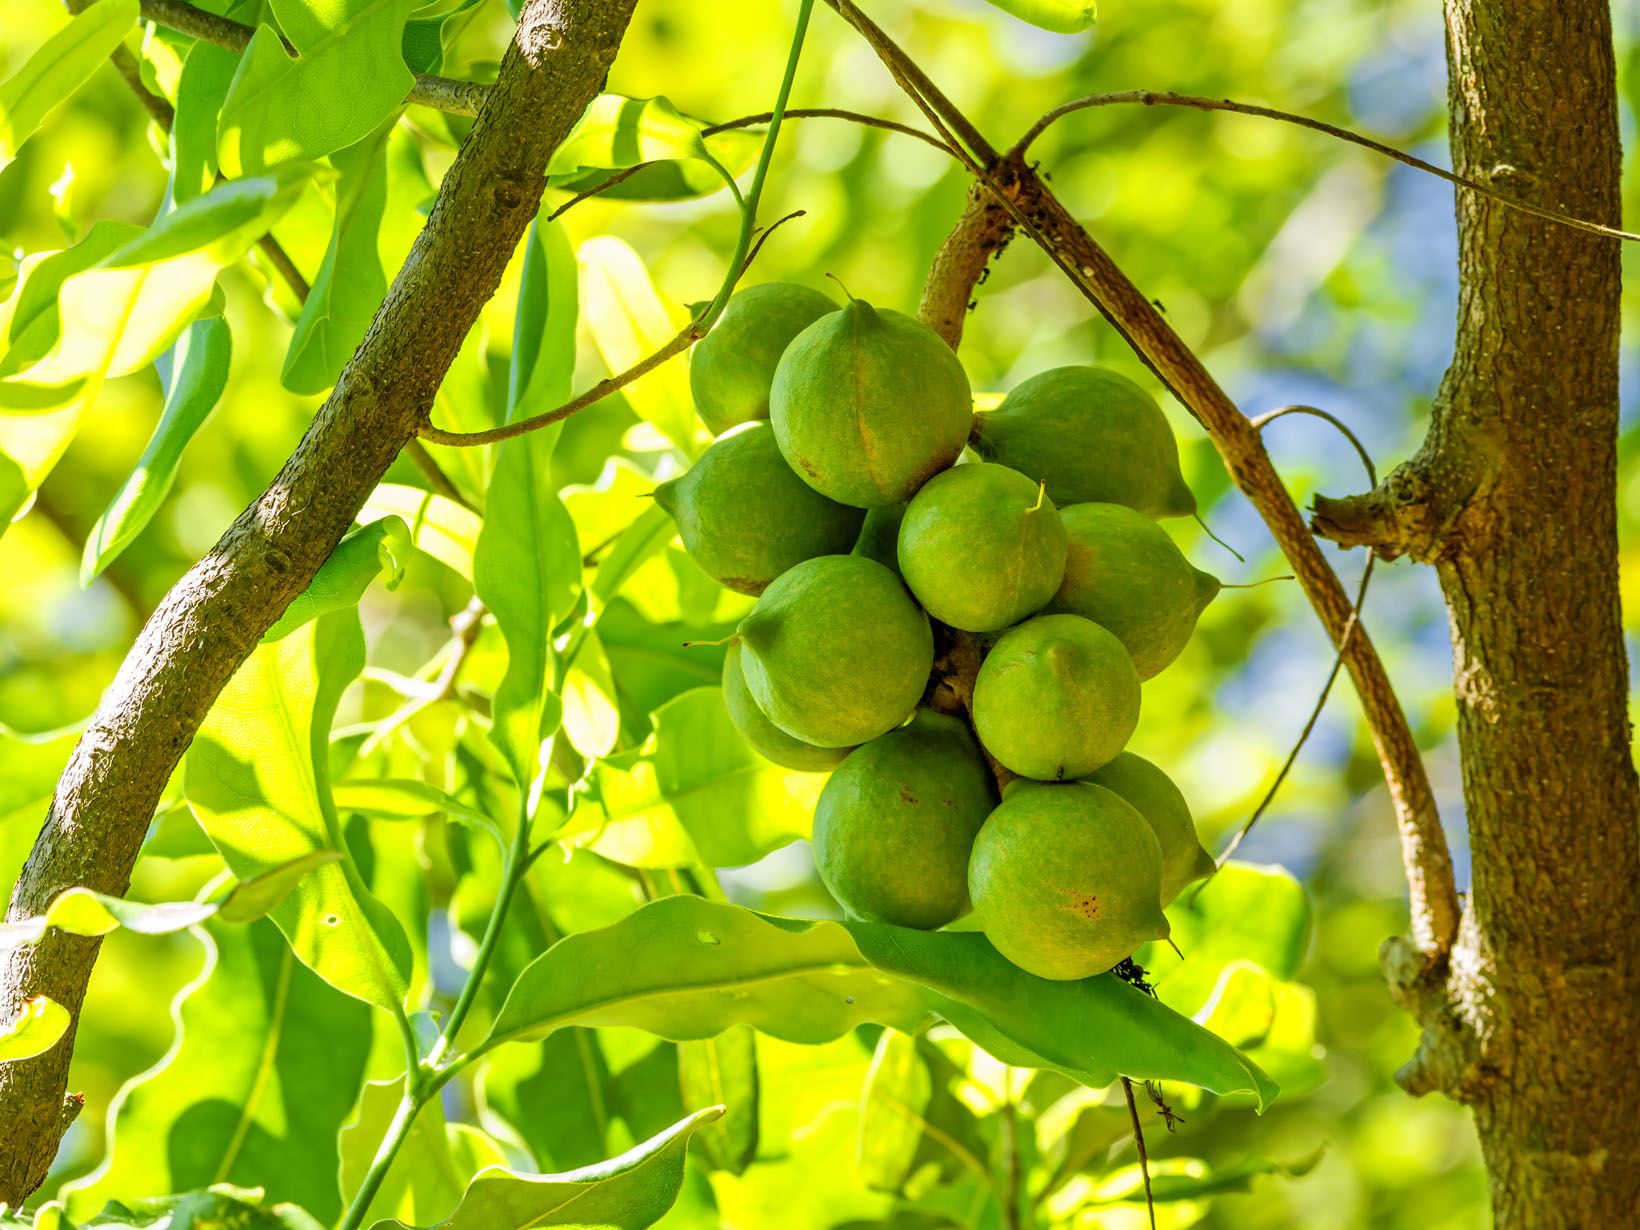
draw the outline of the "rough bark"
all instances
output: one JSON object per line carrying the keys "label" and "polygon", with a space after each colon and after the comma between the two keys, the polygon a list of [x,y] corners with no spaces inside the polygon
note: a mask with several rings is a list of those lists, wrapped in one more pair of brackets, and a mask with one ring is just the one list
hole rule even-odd
{"label": "rough bark", "polygon": [[[462,340],[491,295],[541,199],[547,159],[604,83],[635,0],[530,0],[478,119],[442,184],[433,211],[362,343],[291,458],[261,496],[237,519],[213,550],[173,588],[147,623],[70,758],[43,828],[12,896],[8,918],[36,915],[62,890],[75,885],[122,894],[160,793],[221,688],[338,542],[393,459],[414,437]],[[0,1067],[0,1201],[17,1205],[40,1184],[77,1102],[65,1093],[73,1029],[61,1044],[35,1060]],[[26,998],[46,994],[77,1016],[98,950],[98,941],[54,933],[39,945],[13,952],[0,971],[0,1020],[10,1020]]]}
{"label": "rough bark", "polygon": [[[1393,986],[1425,1024],[1424,1044],[1402,1078],[1415,1093],[1437,1088],[1474,1106],[1499,1230],[1567,1230],[1632,1224],[1640,1198],[1640,864],[1640,810],[1626,708],[1628,679],[1619,605],[1616,505],[1620,267],[1618,245],[1503,210],[1473,192],[1459,192],[1460,298],[1456,348],[1422,450],[1369,495],[1318,503],[1318,528],[1332,537],[1434,562],[1449,606],[1474,883],[1458,945],[1443,978],[1419,977],[1393,945],[1385,952]],[[1456,170],[1546,206],[1607,224],[1618,221],[1620,156],[1610,14],[1605,0],[1446,0],[1452,142]]]}

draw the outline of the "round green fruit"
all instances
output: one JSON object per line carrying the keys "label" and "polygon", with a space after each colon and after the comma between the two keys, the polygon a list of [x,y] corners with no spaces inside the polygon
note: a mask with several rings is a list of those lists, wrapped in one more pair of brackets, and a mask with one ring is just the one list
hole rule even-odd
{"label": "round green fruit", "polygon": [[1186,885],[1211,873],[1216,864],[1199,840],[1187,802],[1175,783],[1155,764],[1135,754],[1124,752],[1084,780],[1104,787],[1122,797],[1146,820],[1158,840],[1162,855],[1160,904],[1167,906]]}
{"label": "round green fruit", "polygon": [[844,504],[872,508],[906,501],[927,479],[956,462],[968,438],[972,420],[971,391],[962,366],[950,348],[931,330],[910,317],[856,300],[807,327],[784,352],[776,370],[771,396],[771,418],[781,450],[792,467],[819,492]]}
{"label": "round green fruit", "polygon": [[710,575],[730,589],[755,596],[792,565],[816,556],[846,552],[857,539],[864,513],[826,498],[797,477],[783,459],[769,426],[752,422],[714,442],[685,474],[658,487],[654,497],[673,517],[690,556]]}
{"label": "round green fruit", "polygon": [[986,656],[978,672],[973,693],[972,716],[980,741],[996,760],[1017,775],[1047,781],[1081,778],[1116,757],[1136,729],[1140,706],[1140,680],[1122,644],[1112,633],[1080,616],[1059,614],[1034,617],[1003,635]]}
{"label": "round green fruit", "polygon": [[967,870],[973,839],[997,802],[989,773],[964,722],[922,709],[907,726],[884,734],[852,752],[826,783],[816,807],[813,843],[820,876],[839,903],[853,916],[910,928],[933,929],[952,921],[968,910]]}
{"label": "round green fruit", "polygon": [[718,435],[739,423],[769,418],[770,391],[776,366],[786,347],[802,330],[822,316],[837,310],[836,304],[825,294],[799,284],[774,282],[747,287],[733,295],[712,330],[694,346],[690,359],[690,383],[697,410],[711,432]]}
{"label": "round green fruit", "polygon": [[1010,961],[1033,974],[1049,979],[1078,979],[1105,972],[1144,943],[1169,936],[1169,926],[1160,906],[1161,852],[1155,836],[1140,814],[1117,794],[1097,785],[1027,783],[1015,787],[991,814],[974,842],[968,877],[975,918],[991,943]]}
{"label": "round green fruit", "polygon": [[725,657],[722,679],[724,702],[732,723],[748,744],[764,758],[782,767],[805,772],[822,772],[835,768],[849,753],[850,749],[817,747],[797,739],[775,726],[757,705],[746,686],[740,663],[740,646],[731,644]]}
{"label": "round green fruit", "polygon": [[898,726],[913,710],[926,687],[933,661],[932,633],[928,621],[895,573],[871,560],[851,555],[830,555],[808,560],[791,568],[770,585],[738,627],[741,670],[754,701],[776,726],[805,743],[832,748],[862,744]]}
{"label": "round green fruit", "polygon": [[1194,515],[1197,502],[1180,474],[1177,444],[1163,411],[1142,388],[1117,373],[1101,368],[1075,366],[1053,369],[1030,378],[1009,393],[996,410],[978,416],[975,448],[981,455],[1046,483],[1049,496],[1060,506],[1086,502],[1120,503],[1153,517]]}
{"label": "round green fruit", "polygon": [[858,538],[853,549],[853,554],[868,558],[898,572],[897,541],[907,506],[899,503],[868,509]]}
{"label": "round green fruit", "polygon": [[1221,589],[1218,579],[1191,566],[1163,528],[1140,512],[1120,504],[1087,503],[1060,510],[1070,541],[1063,582],[1046,610],[1080,615],[1110,630],[1125,645],[1142,680],[1153,677],[1177,658],[1193,633],[1199,616]]}
{"label": "round green fruit", "polygon": [[1044,606],[1058,589],[1066,567],[1067,535],[1060,516],[1037,482],[1005,466],[981,463],[954,467],[930,479],[909,502],[898,537],[899,569],[911,591],[932,617],[953,627],[972,632],[989,632],[1009,627]]}

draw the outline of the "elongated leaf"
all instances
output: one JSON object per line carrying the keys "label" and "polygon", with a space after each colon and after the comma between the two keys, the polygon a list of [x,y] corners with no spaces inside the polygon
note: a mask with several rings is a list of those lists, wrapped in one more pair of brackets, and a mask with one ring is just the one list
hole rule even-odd
{"label": "elongated leaf", "polygon": [[686,866],[700,859],[715,867],[744,866],[809,833],[822,778],[777,767],[753,752],[733,728],[718,687],[694,689],[664,704],[652,716],[654,732],[641,748],[603,761],[593,771],[590,790],[581,796],[560,840],[567,845],[584,845],[620,863],[644,867]]}
{"label": "elongated leaf", "polygon": [[392,119],[363,140],[331,157],[341,176],[336,187],[335,218],[329,246],[293,332],[282,375],[284,386],[298,393],[317,393],[331,387],[366,331],[393,275],[397,272],[423,222],[418,209],[430,191],[415,138]]}
{"label": "elongated leaf", "polygon": [[1096,21],[1097,6],[1094,0],[989,0],[998,8],[1033,25],[1057,33],[1078,33],[1091,27]]}
{"label": "elongated leaf", "polygon": [[236,52],[200,41],[188,51],[177,85],[174,120],[171,133],[172,173],[168,196],[173,207],[193,199],[210,188],[217,175],[216,135],[219,112],[239,63]]}
{"label": "elongated leaf", "polygon": [[10,1022],[0,1025],[0,1063],[13,1062],[31,1058],[50,1050],[61,1038],[70,1024],[68,1011],[51,999],[41,996],[25,1001],[18,1017]]}
{"label": "elongated leaf", "polygon": [[[1255,1156],[1226,1167],[1214,1168],[1197,1159],[1174,1158],[1170,1168],[1151,1176],[1152,1198],[1157,1202],[1196,1200],[1222,1194],[1252,1190],[1256,1179],[1265,1176],[1302,1177],[1318,1165],[1325,1150],[1321,1148],[1292,1164]],[[1123,1168],[1102,1182],[1089,1204],[1141,1202],[1145,1199],[1144,1180],[1136,1165]]]}
{"label": "elongated leaf", "polygon": [[880,1037],[863,1090],[857,1153],[861,1177],[869,1187],[885,1191],[899,1191],[910,1171],[923,1139],[926,1115],[933,1092],[932,1076],[913,1036],[887,1029]]}
{"label": "elongated leaf", "polygon": [[742,1174],[757,1153],[759,1138],[759,1085],[755,1031],[744,1026],[726,1030],[715,1038],[678,1043],[678,1070],[684,1108],[696,1110],[711,1106],[723,1106],[724,1115],[701,1129],[700,1143],[715,1169]]}
{"label": "elongated leaf", "polygon": [[414,80],[402,57],[401,40],[412,0],[274,0],[273,7],[283,33],[299,54],[287,55],[278,30],[260,25],[244,51],[219,119],[219,159],[226,175],[254,173],[288,159],[317,159],[362,140],[401,106]]}
{"label": "elongated leaf", "polygon": [[81,583],[86,586],[146,528],[171,489],[183,451],[221,397],[226,386],[231,358],[231,334],[226,318],[215,316],[194,322],[177,341],[164,368],[166,399],[161,418],[137,463],[88,535],[81,564]]}
{"label": "elongated leaf", "polygon": [[[611,373],[623,372],[662,347],[688,323],[683,309],[662,301],[641,258],[626,242],[613,236],[601,236],[583,243],[578,251],[581,268],[581,297],[593,341]],[[678,448],[691,456],[694,451],[695,419],[685,365],[674,359],[626,386],[622,393],[635,413],[658,429]]]}
{"label": "elongated leaf", "polygon": [[0,411],[0,526],[13,519],[71,442],[82,415],[106,379],[140,370],[161,354],[209,303],[218,270],[239,258],[293,202],[312,169],[293,165],[273,175],[225,183],[169,214],[89,267],[70,274],[57,290],[55,314],[41,311],[23,339],[15,330],[19,317],[13,315],[12,350],[0,363],[0,373],[29,386],[63,386],[66,397],[51,411]]}
{"label": "elongated leaf", "polygon": [[328,1222],[340,1213],[336,1125],[345,1117],[362,1087],[371,1036],[371,1010],[325,985],[299,962],[276,928],[262,921],[243,929],[211,925],[206,932],[206,961],[201,974],[178,994],[172,1010],[177,1032],[170,1051],[153,1068],[129,1082],[109,1109],[109,1151],[97,1171],[71,1185],[65,1194],[72,1215],[83,1217],[111,1198],[155,1197],[223,1181],[265,1188],[271,1200],[294,1201]]}
{"label": "elongated leaf", "polygon": [[[640,1230],[657,1222],[673,1205],[681,1185],[689,1135],[721,1114],[719,1107],[696,1112],[617,1158],[575,1171],[554,1175],[523,1175],[498,1167],[481,1172],[470,1184],[454,1214],[439,1224],[439,1230],[528,1230],[535,1227],[561,1226],[613,1230]],[[404,1221],[380,1221],[371,1230],[408,1230]]]}
{"label": "elongated leaf", "polygon": [[[562,706],[553,689],[552,631],[575,606],[581,583],[581,551],[573,521],[551,481],[551,457],[560,429],[555,425],[502,444],[486,500],[486,514],[473,559],[476,593],[493,611],[508,646],[508,667],[494,697],[492,738],[506,759],[521,790],[529,791],[538,776],[541,745],[558,727]],[[574,296],[561,293],[574,265],[558,228],[542,222],[533,228],[521,282],[510,383],[509,421],[561,403],[568,398],[573,370],[573,340],[577,307]]]}
{"label": "elongated leaf", "polygon": [[14,159],[19,148],[38,127],[50,111],[78,90],[103,63],[135,26],[140,12],[137,0],[99,0],[73,17],[64,28],[45,42],[10,78],[0,85],[0,170]]}
{"label": "elongated leaf", "polygon": [[[356,610],[346,609],[310,622],[280,641],[258,647],[223,691],[187,755],[184,790],[191,807],[235,874],[247,879],[315,851],[346,851],[329,789],[329,728],[340,694],[363,667],[364,645]],[[387,1009],[398,1008],[410,974],[411,950],[398,919],[367,890],[351,861],[343,859],[308,876],[271,915],[304,962],[337,989]]]}
{"label": "elongated leaf", "polygon": [[927,933],[868,923],[806,922],[776,918],[688,896],[675,896],[649,904],[613,926],[568,937],[534,962],[517,980],[492,1029],[491,1042],[542,1037],[566,1025],[633,1025],[677,1041],[713,1036],[732,1025],[745,1024],[790,1042],[822,1042],[868,1020],[909,1033],[936,1016],[947,1020],[998,1059],[1019,1066],[1054,1068],[1096,1087],[1120,1074],[1137,1078],[1178,1080],[1222,1093],[1251,1092],[1262,1107],[1276,1094],[1275,1086],[1258,1068],[1221,1040],[1110,974],[1068,983],[1036,978],[1008,962],[978,933]]}
{"label": "elongated leaf", "polygon": [[396,484],[380,484],[360,512],[360,519],[368,521],[391,515],[401,517],[410,528],[411,541],[417,549],[471,581],[473,577],[473,558],[482,521],[478,515],[447,498],[418,488]]}
{"label": "elongated leaf", "polygon": [[13,923],[0,923],[0,950],[39,942],[50,927],[80,936],[102,936],[120,927],[144,935],[170,934],[201,923],[214,916],[229,922],[249,922],[266,914],[294,888],[301,878],[319,866],[336,861],[341,856],[333,851],[316,851],[238,885],[222,900],[140,903],[78,887],[59,893],[42,915]]}
{"label": "elongated leaf", "polygon": [[357,528],[344,537],[307,586],[263,637],[264,643],[278,641],[306,623],[328,613],[356,606],[368,586],[378,577],[385,574],[385,588],[394,590],[403,576],[411,544],[409,526],[398,516],[388,516]]}
{"label": "elongated leaf", "polygon": [[483,811],[423,781],[412,779],[377,779],[337,782],[333,792],[338,810],[386,820],[411,820],[439,814],[483,830],[499,840],[503,839],[502,831],[493,818]]}

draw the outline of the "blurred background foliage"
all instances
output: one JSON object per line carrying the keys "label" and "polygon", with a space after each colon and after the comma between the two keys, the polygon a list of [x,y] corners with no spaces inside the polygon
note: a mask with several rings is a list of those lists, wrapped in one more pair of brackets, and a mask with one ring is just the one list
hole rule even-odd
{"label": "blurred background foliage", "polygon": [[[1341,414],[1385,468],[1416,445],[1450,347],[1457,284],[1450,187],[1314,133],[1238,116],[1127,107],[1081,113],[1057,123],[1033,150],[1056,187],[1250,414],[1301,401]],[[1391,1005],[1375,969],[1378,942],[1403,927],[1402,887],[1392,815],[1351,693],[1340,685],[1285,790],[1240,853],[1291,869],[1310,890],[1316,922],[1299,978],[1316,991],[1322,1080],[1259,1119],[1237,1112],[1151,1134],[1151,1156],[1321,1158],[1309,1172],[1218,1200],[1201,1224],[1212,1227],[1473,1227],[1484,1218],[1484,1180],[1466,1113],[1443,1101],[1406,1099],[1391,1076],[1416,1045],[1413,1023]],[[319,400],[281,387],[291,304],[254,258],[223,276],[235,339],[230,395],[191,444],[171,498],[136,543],[87,589],[78,582],[80,546],[141,450],[162,403],[153,372],[111,382],[32,510],[0,542],[0,885],[10,883],[32,840],[72,738],[54,734],[87,716],[147,613],[288,456]],[[1445,85],[1440,12],[1435,0],[1108,0],[1093,36],[1068,39],[1030,28],[975,0],[881,0],[869,7],[996,142],[1008,142],[1049,106],[1092,91],[1150,88],[1254,100],[1349,125],[1444,164]],[[1258,802],[1313,702],[1331,653],[1295,586],[1280,582],[1221,596],[1183,658],[1149,687],[1136,750],[1165,764],[1189,796],[1209,846],[1219,846]],[[802,119],[781,142],[765,216],[803,209],[763,250],[752,280],[787,278],[829,289],[828,272],[871,301],[913,311],[930,256],[961,208],[966,182],[943,154],[900,136],[826,119]],[[147,223],[166,185],[143,112],[107,67],[0,174],[0,284],[22,254],[65,245],[100,217]],[[664,93],[687,112],[714,122],[764,110],[775,93],[793,5],[642,0],[608,88],[637,98]],[[1152,384],[1121,342],[1026,241],[1018,239],[980,290],[962,352],[976,389],[999,391],[1048,366],[1097,360]],[[78,1041],[73,1082],[98,1107],[171,1044],[170,997],[200,970],[198,944],[117,934],[108,939]],[[1467,876],[1445,622],[1432,572],[1403,563],[1378,569],[1367,616],[1425,747],[1463,879]],[[672,204],[585,203],[563,220],[574,243],[616,235],[641,256],[667,304],[698,303],[714,291],[737,221],[721,195]],[[1232,582],[1262,581],[1284,570],[1254,512],[1232,491],[1206,438],[1170,403],[1190,478],[1214,530],[1248,556],[1241,565],[1190,525],[1169,524],[1194,560]],[[443,643],[467,593],[452,573],[419,559],[398,592],[369,594],[364,613],[376,668],[413,672]],[[919,123],[865,46],[826,11],[817,14],[794,105],[842,106]],[[855,1097],[870,1051],[848,1038],[823,1049],[764,1044],[765,1104],[796,1120],[806,1102]],[[555,462],[561,484],[592,485],[617,446],[642,459],[663,446],[620,397],[569,423]],[[1296,497],[1358,489],[1364,481],[1351,449],[1320,423],[1293,417],[1274,428],[1271,446]],[[796,913],[831,913],[801,844],[728,877],[735,899]],[[504,389],[517,264],[450,381],[493,404]],[[605,282],[583,264],[580,386],[607,370],[591,328],[622,281],[624,253],[600,239]],[[55,0],[7,0],[0,74],[11,71],[63,21]],[[824,1181],[791,1160],[739,1196],[753,1225]],[[504,6],[478,7],[447,62],[493,66],[511,26]],[[667,604],[712,624],[741,609],[675,561]],[[465,121],[411,108],[429,175],[436,180]],[[1640,17],[1618,5],[1625,136],[1633,139]],[[87,1113],[67,1142],[60,1173],[82,1174],[101,1153],[101,1115]],[[186,861],[145,861],[135,891],[160,898],[193,888]],[[279,229],[300,266],[316,267],[328,227],[302,227],[302,205]],[[1622,493],[1626,581],[1632,586],[1640,469],[1630,469]],[[608,637],[611,658],[654,652],[634,618],[632,638]],[[638,711],[716,669],[696,659]],[[594,525],[602,496],[586,493],[576,520]],[[1624,457],[1640,446],[1626,397]],[[1348,584],[1359,575],[1360,556],[1336,557]],[[389,480],[422,481],[403,460]]]}

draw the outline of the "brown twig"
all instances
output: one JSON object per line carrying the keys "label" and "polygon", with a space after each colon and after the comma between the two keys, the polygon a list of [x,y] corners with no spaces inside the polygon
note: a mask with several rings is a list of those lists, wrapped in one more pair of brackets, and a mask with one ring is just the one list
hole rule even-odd
{"label": "brown twig", "polygon": [[[1422,758],[1388,674],[1364,630],[1353,630],[1354,604],[1319,549],[1263,447],[1259,434],[1148,298],[1074,218],[1022,158],[987,158],[981,166],[959,151],[976,178],[1114,328],[1208,432],[1231,477],[1265,521],[1336,647],[1340,647],[1359,696],[1397,814],[1415,941],[1433,963],[1449,950],[1458,930],[1459,904],[1450,855]],[[940,132],[954,135],[972,127],[941,93],[918,88],[918,71],[904,52],[848,0],[827,0],[866,38],[886,67]]]}
{"label": "brown twig", "polygon": [[[141,0],[140,11],[145,20],[235,52],[242,52],[255,32],[255,28],[198,8],[181,0]],[[454,114],[475,116],[490,87],[482,83],[462,81],[428,74],[415,74],[415,82],[407,96],[407,101]],[[295,55],[294,49],[286,41],[286,49]]]}
{"label": "brown twig", "polygon": [[1091,95],[1062,104],[1042,116],[1014,146],[1012,153],[1021,156],[1041,133],[1055,121],[1074,112],[1104,106],[1130,104],[1176,107],[1211,112],[1224,112],[1274,120],[1321,133],[1358,146],[1481,195],[1520,212],[1595,235],[1627,241],[1640,241],[1640,235],[1589,221],[1505,195],[1488,186],[1349,129],[1287,111],[1228,99],[1214,99],[1166,91],[1132,90]]}
{"label": "brown twig", "polygon": [[1148,1164],[1148,1155],[1140,1118],[1131,1080],[1125,1076],[1120,1078],[1129,1111],[1138,1160],[1142,1178],[1151,1230],[1156,1230],[1156,1222],[1154,1201]]}
{"label": "brown twig", "polygon": [[[835,108],[792,108],[784,113],[786,119],[821,118],[833,118],[912,137],[944,152],[947,148],[937,137],[913,126],[896,121],[851,110]],[[716,135],[721,132],[768,123],[772,118],[772,112],[764,112],[710,125],[702,130],[702,136]]]}

